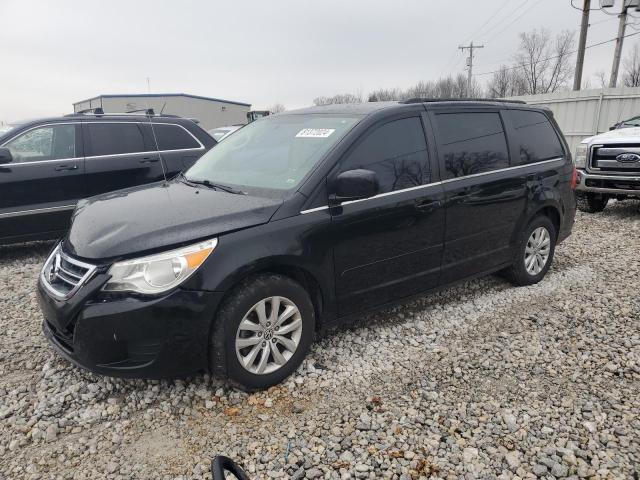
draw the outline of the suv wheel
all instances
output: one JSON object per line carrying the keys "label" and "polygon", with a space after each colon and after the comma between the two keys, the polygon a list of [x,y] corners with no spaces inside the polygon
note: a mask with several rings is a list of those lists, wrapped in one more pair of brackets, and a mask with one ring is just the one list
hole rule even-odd
{"label": "suv wheel", "polygon": [[535,284],[542,280],[550,267],[554,255],[557,236],[555,226],[547,216],[538,216],[533,219],[525,230],[518,244],[513,264],[504,272],[506,277],[514,284],[520,286]]}
{"label": "suv wheel", "polygon": [[233,290],[222,306],[214,323],[210,340],[211,372],[240,388],[249,391],[268,388],[279,383],[295,371],[306,355],[313,340],[315,329],[315,312],[308,294],[301,285],[287,277],[274,274],[265,274],[249,278]]}
{"label": "suv wheel", "polygon": [[583,212],[589,213],[593,213],[602,212],[605,208],[608,202],[610,197],[604,194],[588,193],[582,193],[578,192],[576,195],[576,200],[578,209]]}

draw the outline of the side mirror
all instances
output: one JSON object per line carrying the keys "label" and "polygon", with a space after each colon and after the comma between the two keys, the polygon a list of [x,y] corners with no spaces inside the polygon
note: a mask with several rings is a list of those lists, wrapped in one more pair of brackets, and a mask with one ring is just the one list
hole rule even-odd
{"label": "side mirror", "polygon": [[12,162],[13,160],[12,154],[10,150],[9,149],[4,147],[0,147],[0,164],[7,164]]}
{"label": "side mirror", "polygon": [[337,205],[345,201],[349,201],[367,198],[374,196],[379,192],[379,183],[376,173],[372,171],[363,169],[347,170],[339,174],[334,181],[330,201],[331,205]]}

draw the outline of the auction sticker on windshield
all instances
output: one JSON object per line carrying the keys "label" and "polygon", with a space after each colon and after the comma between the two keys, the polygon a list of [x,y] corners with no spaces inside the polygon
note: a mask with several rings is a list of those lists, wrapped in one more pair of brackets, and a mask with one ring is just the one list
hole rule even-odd
{"label": "auction sticker on windshield", "polygon": [[296,135],[296,138],[326,138],[330,136],[336,129],[329,129],[309,128],[300,130]]}

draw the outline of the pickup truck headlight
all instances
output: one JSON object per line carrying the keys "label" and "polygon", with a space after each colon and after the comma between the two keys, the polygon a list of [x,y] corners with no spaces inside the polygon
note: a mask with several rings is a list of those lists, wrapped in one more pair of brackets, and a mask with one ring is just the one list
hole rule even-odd
{"label": "pickup truck headlight", "polygon": [[109,269],[110,279],[102,289],[108,292],[134,292],[144,294],[156,294],[165,292],[179,285],[192,275],[205,261],[217,246],[217,237],[196,244],[165,252],[148,256],[115,263]]}
{"label": "pickup truck headlight", "polygon": [[581,144],[577,146],[575,155],[574,159],[575,167],[583,169],[586,168],[586,160],[587,156],[588,148],[586,144]]}

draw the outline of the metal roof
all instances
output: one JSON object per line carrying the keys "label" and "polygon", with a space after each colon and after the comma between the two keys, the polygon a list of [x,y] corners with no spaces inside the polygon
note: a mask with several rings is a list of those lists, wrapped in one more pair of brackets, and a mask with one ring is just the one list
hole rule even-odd
{"label": "metal roof", "polygon": [[78,104],[102,98],[144,98],[167,97],[185,97],[197,99],[244,106],[250,107],[252,105],[247,103],[216,98],[182,93],[163,93],[157,94],[103,94],[73,103],[74,106]]}

